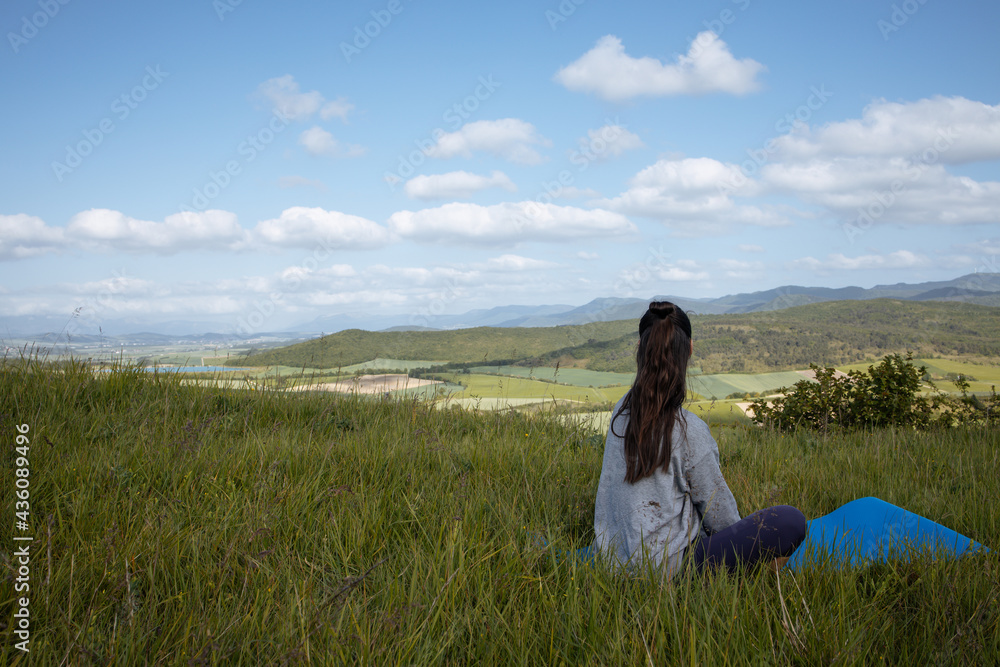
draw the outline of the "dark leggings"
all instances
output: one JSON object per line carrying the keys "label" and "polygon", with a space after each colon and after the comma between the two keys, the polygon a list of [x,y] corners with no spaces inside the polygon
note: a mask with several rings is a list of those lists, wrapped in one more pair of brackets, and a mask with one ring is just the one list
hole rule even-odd
{"label": "dark leggings", "polygon": [[786,505],[779,505],[754,512],[738,522],[710,536],[699,539],[689,548],[688,555],[692,558],[697,569],[721,565],[734,573],[740,566],[753,567],[759,563],[790,555],[806,537],[806,518],[797,508]]}

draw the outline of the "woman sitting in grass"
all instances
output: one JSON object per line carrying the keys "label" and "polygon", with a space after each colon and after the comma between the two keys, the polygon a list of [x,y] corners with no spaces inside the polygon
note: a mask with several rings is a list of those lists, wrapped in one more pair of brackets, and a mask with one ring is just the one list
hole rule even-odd
{"label": "woman sitting in grass", "polygon": [[704,421],[681,407],[686,395],[686,369],[693,350],[690,320],[682,309],[669,302],[653,302],[640,320],[636,378],[630,390],[615,407],[605,446],[602,471],[597,492],[594,523],[596,537],[592,552],[630,566],[648,564],[666,567],[666,576],[673,576],[687,559],[698,569],[719,564],[730,571],[789,556],[806,536],[806,520],[802,513],[792,506],[777,506],[761,510],[741,519],[733,496],[720,471],[718,447]]}

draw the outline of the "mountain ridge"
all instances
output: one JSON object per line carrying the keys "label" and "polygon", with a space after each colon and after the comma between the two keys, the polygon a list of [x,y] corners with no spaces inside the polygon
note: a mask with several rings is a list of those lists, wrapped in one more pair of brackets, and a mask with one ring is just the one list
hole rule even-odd
{"label": "mountain ridge", "polygon": [[[487,326],[502,327],[541,327],[580,324],[639,318],[652,300],[670,300],[693,314],[714,315],[774,311],[797,306],[830,301],[887,298],[922,301],[948,301],[1000,307],[1000,273],[972,273],[951,280],[879,285],[869,288],[850,286],[836,288],[790,285],[754,292],[730,294],[713,298],[689,298],[666,294],[645,298],[623,297],[599,297],[581,305],[554,304],[534,306],[512,304],[486,309],[474,309],[461,314],[380,316],[362,317],[344,314],[323,316],[287,327],[245,335],[221,331],[222,325],[205,321],[179,320],[154,324],[125,320],[109,320],[100,325],[93,323],[73,327],[72,337],[77,341],[92,336],[114,344],[140,337],[147,338],[154,332],[167,338],[193,341],[203,339],[252,340],[262,338],[294,338],[353,329],[373,331],[399,330],[447,330]],[[62,317],[20,316],[0,319],[0,336],[43,339],[50,343],[65,342],[68,324],[74,319]]]}

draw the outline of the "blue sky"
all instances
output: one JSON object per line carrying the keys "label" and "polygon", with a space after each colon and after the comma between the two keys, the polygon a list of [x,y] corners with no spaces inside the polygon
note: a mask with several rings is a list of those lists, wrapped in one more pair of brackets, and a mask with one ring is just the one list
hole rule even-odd
{"label": "blue sky", "polygon": [[977,271],[996,271],[1000,239],[1000,6],[990,2],[926,0],[821,3],[736,1],[608,3],[596,0],[490,3],[395,0],[349,3],[207,0],[152,3],[16,0],[0,8],[0,82],[3,88],[0,217],[0,319],[69,317],[76,309],[87,326],[184,320],[210,323],[218,331],[264,332],[339,313],[433,325],[434,315],[509,304],[581,304],[599,296],[717,296],[793,284],[837,287],[946,279]]}

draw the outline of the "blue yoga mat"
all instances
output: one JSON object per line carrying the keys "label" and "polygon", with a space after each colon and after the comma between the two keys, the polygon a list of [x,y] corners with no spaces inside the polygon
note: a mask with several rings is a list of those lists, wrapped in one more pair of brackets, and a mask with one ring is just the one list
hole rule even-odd
{"label": "blue yoga mat", "polygon": [[810,563],[831,562],[844,566],[853,566],[928,553],[935,557],[955,558],[980,550],[989,551],[986,547],[940,524],[874,497],[866,497],[848,503],[827,515],[808,521],[806,538],[784,566],[793,571]]}

